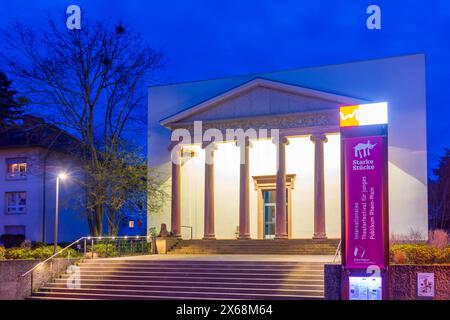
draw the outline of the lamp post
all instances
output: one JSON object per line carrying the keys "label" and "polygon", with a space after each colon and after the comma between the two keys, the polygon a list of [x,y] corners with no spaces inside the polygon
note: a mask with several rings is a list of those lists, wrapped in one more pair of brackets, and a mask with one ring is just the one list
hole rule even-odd
{"label": "lamp post", "polygon": [[63,180],[67,178],[67,174],[65,173],[59,173],[56,179],[56,185],[55,204],[55,209],[54,228],[54,254],[58,253],[57,252],[58,236],[58,224],[59,204],[59,190],[60,180]]}

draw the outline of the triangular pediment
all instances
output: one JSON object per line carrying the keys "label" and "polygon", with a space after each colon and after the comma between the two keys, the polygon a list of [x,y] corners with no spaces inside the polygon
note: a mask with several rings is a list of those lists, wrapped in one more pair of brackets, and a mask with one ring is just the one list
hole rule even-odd
{"label": "triangular pediment", "polygon": [[178,123],[187,123],[195,121],[211,121],[235,119],[276,115],[303,112],[308,112],[331,109],[336,109],[342,105],[349,105],[361,103],[362,100],[303,87],[260,78],[256,78],[252,80],[232,89],[215,96],[205,101],[162,120],[161,124],[169,127],[173,124]]}

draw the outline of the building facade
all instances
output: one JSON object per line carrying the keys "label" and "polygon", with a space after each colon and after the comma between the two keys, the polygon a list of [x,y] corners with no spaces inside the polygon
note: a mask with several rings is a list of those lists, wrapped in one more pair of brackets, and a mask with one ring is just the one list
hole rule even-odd
{"label": "building facade", "polygon": [[[148,148],[149,165],[166,174],[168,187],[172,192],[171,200],[160,212],[148,212],[148,226],[158,228],[164,222],[174,234],[186,238],[206,239],[341,238],[341,180],[339,120],[339,106],[366,103],[387,102],[389,106],[389,166],[389,187],[390,233],[407,235],[412,229],[427,236],[427,174],[426,151],[425,72],[425,60],[423,55],[407,56],[302,69],[151,87],[149,91]],[[257,132],[240,142],[230,132]]]}
{"label": "building facade", "polygon": [[69,175],[68,179],[60,182],[59,209],[59,242],[69,242],[89,233],[86,222],[82,215],[81,197],[82,193],[74,180],[79,169],[76,163],[67,151],[74,142],[73,138],[55,127],[47,124],[42,119],[26,115],[22,126],[3,132],[0,138],[0,201],[1,207],[0,234],[23,234],[27,240],[52,243],[54,238],[54,223],[56,188],[56,176],[63,172]]}

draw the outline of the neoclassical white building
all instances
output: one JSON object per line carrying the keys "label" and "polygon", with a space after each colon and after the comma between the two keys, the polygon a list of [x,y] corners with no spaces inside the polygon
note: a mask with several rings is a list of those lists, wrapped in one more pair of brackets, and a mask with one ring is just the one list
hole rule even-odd
{"label": "neoclassical white building", "polygon": [[[171,201],[159,212],[148,212],[148,226],[158,228],[165,222],[169,230],[185,239],[212,239],[334,238],[341,238],[341,183],[339,117],[339,106],[386,101],[389,105],[389,189],[390,233],[405,234],[413,230],[427,234],[427,188],[425,82],[425,60],[422,54],[383,59],[202,81],[157,86],[149,88],[148,151],[149,165],[167,175],[167,186],[172,193]],[[247,144],[238,144],[225,134],[227,129],[267,129],[268,135],[263,138],[250,138]],[[210,128],[224,135],[223,141],[210,143],[203,138]],[[190,132],[191,140],[172,137],[172,132],[178,132]],[[171,157],[182,157],[182,161],[171,162]],[[207,161],[206,152],[214,155]],[[272,141],[276,131],[279,140]]]}

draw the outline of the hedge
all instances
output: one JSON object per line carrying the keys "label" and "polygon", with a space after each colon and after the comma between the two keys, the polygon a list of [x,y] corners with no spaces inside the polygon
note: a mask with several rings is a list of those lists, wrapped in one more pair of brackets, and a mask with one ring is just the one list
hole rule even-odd
{"label": "hedge", "polygon": [[392,262],[399,264],[443,264],[450,263],[450,246],[442,249],[439,249],[429,245],[425,244],[393,244],[390,249],[390,257]]}
{"label": "hedge", "polygon": [[[44,260],[53,255],[54,246],[41,246],[30,249],[28,248],[23,248],[17,247],[6,249],[4,247],[0,247],[0,259],[8,259],[12,260],[19,259],[31,259]],[[61,258],[65,258],[69,256],[72,257],[76,257],[81,255],[75,250],[73,249],[68,249],[60,255]],[[62,248],[58,246],[58,252]]]}

